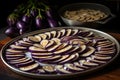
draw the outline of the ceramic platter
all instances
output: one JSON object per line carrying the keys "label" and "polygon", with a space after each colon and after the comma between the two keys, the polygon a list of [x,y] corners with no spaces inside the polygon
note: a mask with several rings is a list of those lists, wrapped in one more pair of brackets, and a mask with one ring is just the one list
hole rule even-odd
{"label": "ceramic platter", "polygon": [[2,53],[1,57],[6,66],[15,72],[22,75],[27,76],[47,79],[47,78],[51,79],[56,78],[64,78],[74,76],[79,76],[94,72],[95,71],[101,69],[111,63],[118,56],[120,47],[118,42],[115,38],[108,34],[104,32],[97,30],[89,28],[79,27],[74,26],[70,27],[66,26],[67,27],[60,27],[45,29],[40,30],[28,33],[15,38],[10,41],[2,48],[1,53]]}

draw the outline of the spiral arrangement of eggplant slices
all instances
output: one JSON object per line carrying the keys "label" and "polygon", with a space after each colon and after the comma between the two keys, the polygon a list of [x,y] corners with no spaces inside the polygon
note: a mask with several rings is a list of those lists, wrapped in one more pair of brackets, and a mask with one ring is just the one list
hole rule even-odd
{"label": "spiral arrangement of eggplant slices", "polygon": [[7,62],[12,66],[20,70],[27,72],[35,73],[40,74],[67,74],[75,72],[79,72],[87,70],[101,65],[105,63],[111,59],[116,51],[116,48],[115,43],[104,37],[97,35],[96,35],[91,31],[87,31],[79,29],[75,29],[67,28],[68,29],[55,30],[47,32],[45,32],[40,34],[36,34],[31,36],[25,37],[16,41],[17,42],[13,43],[7,48],[5,53]]}

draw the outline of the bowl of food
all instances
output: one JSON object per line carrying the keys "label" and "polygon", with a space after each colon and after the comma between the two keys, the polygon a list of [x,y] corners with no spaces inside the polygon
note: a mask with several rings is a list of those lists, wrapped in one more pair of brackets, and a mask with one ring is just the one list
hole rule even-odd
{"label": "bowl of food", "polygon": [[88,24],[86,25],[93,24],[105,24],[114,17],[116,16],[112,14],[109,8],[103,5],[95,3],[72,3],[74,4],[69,4],[65,6],[64,6],[61,8],[60,9],[58,12],[60,16],[64,23],[70,26],[75,25],[81,25]]}

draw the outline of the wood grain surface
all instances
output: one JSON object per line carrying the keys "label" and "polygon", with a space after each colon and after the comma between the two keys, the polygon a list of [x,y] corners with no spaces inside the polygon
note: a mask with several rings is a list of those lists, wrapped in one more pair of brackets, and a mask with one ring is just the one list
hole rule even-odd
{"label": "wood grain surface", "polygon": [[[120,56],[117,56],[119,57],[115,60],[109,65],[98,71],[94,72],[91,74],[86,75],[81,77],[77,77],[69,79],[67,80],[120,80]],[[0,80],[44,80],[42,79],[31,78],[29,77],[23,76],[12,71],[1,61],[3,60],[0,60]],[[0,49],[1,49],[3,45],[7,43],[7,42],[11,40],[10,38],[5,38],[5,39],[0,41]],[[116,38],[120,43],[120,34],[116,33],[107,33],[109,34]],[[46,80],[48,80],[47,78]],[[58,80],[57,78],[56,80]]]}

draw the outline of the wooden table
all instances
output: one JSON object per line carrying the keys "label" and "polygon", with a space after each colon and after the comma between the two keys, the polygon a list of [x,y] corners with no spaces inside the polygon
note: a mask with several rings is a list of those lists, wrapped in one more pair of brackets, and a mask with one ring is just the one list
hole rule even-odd
{"label": "wooden table", "polygon": [[[104,68],[104,69],[94,72],[91,74],[85,76],[73,78],[74,79],[68,79],[71,80],[78,80],[82,79],[83,80],[83,79],[88,80],[120,80],[120,56],[118,56],[118,58],[113,62],[109,65],[105,67]],[[1,59],[0,62],[0,80],[39,80],[37,79],[23,76],[16,73],[10,70],[2,61]],[[5,39],[0,41],[0,50],[5,43],[12,39],[9,38],[5,38]],[[114,37],[120,42],[120,34],[116,33],[108,33]],[[43,79],[38,79],[40,80],[41,80]],[[47,78],[46,80],[48,80]]]}

